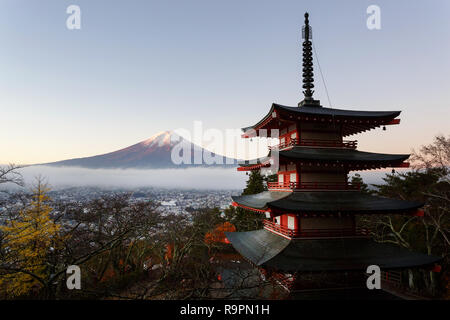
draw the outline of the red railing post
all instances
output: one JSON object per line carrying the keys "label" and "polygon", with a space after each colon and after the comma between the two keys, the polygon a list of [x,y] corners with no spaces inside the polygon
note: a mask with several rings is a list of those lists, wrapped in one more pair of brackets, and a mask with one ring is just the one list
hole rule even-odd
{"label": "red railing post", "polygon": [[360,190],[361,186],[359,183],[352,184],[348,182],[316,182],[318,181],[312,182],[298,182],[292,181],[294,182],[268,182],[267,185],[269,189],[283,189],[302,190],[306,189],[319,190]]}
{"label": "red railing post", "polygon": [[299,230],[291,229],[277,224],[269,220],[264,220],[263,222],[264,226],[273,231],[278,232],[290,237],[325,237],[330,236],[334,237],[347,236],[364,236],[364,237],[368,236],[368,230],[364,228],[360,228],[352,229],[354,228],[340,229],[308,229],[310,230],[300,232]]}
{"label": "red railing post", "polygon": [[301,139],[293,138],[288,142],[284,142],[274,146],[269,147],[270,150],[276,149],[280,149],[297,145],[304,146],[328,147],[348,148],[355,149],[357,145],[357,141],[355,140],[351,141],[347,140],[343,140],[342,142],[334,140],[314,139]]}

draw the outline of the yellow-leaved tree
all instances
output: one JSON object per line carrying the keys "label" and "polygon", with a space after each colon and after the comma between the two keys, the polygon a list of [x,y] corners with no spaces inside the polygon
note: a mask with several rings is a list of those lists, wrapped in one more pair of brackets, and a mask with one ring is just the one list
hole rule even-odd
{"label": "yellow-leaved tree", "polygon": [[48,280],[51,275],[46,262],[49,254],[61,243],[60,230],[61,226],[52,220],[50,214],[53,209],[48,203],[50,199],[47,194],[50,189],[39,177],[33,189],[32,200],[28,206],[19,212],[18,216],[11,220],[7,221],[5,225],[0,227],[2,234],[2,238],[1,249],[4,254],[2,264],[2,269],[0,275],[0,288],[6,291],[7,296],[11,297],[15,297],[27,295],[37,292],[45,286]]}

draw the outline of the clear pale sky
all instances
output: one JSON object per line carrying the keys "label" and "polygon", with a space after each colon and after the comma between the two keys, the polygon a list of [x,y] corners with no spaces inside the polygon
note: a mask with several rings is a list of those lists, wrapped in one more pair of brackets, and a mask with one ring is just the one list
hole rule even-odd
{"label": "clear pale sky", "polygon": [[[301,30],[304,12],[309,10],[315,45],[330,95],[332,107],[367,110],[402,110],[400,125],[351,137],[358,139],[361,150],[397,153],[407,153],[414,147],[431,142],[433,136],[439,133],[449,135],[450,73],[450,1],[312,1],[210,0],[170,1],[42,0],[38,1],[0,0],[0,162],[32,163],[53,161],[114,151],[145,139],[160,131],[181,128],[191,129],[195,120],[202,120],[204,128],[238,128],[254,124],[267,113],[272,102],[295,106],[301,98]],[[66,25],[66,9],[71,3],[81,7],[81,30],[67,30]],[[366,9],[371,3],[381,7],[381,30],[368,30],[366,26]],[[316,60],[315,65],[316,98],[329,107]]]}

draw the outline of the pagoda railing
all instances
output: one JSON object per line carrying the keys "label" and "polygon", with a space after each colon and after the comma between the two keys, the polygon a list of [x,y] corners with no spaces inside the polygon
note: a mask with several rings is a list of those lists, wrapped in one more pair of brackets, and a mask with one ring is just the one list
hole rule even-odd
{"label": "pagoda railing", "polygon": [[269,150],[279,150],[291,147],[297,146],[320,147],[337,148],[356,149],[357,145],[357,140],[348,140],[338,141],[334,140],[312,139],[292,139],[288,142],[284,142],[274,146],[269,146]]}
{"label": "pagoda railing", "polygon": [[267,182],[268,189],[272,189],[278,190],[282,189],[301,190],[360,190],[360,184],[358,183],[354,184],[346,182],[282,182],[284,183],[278,182]]}
{"label": "pagoda railing", "polygon": [[269,220],[263,220],[264,227],[269,230],[282,234],[291,238],[308,237],[365,237],[369,236],[369,232],[366,228],[361,228],[327,229],[309,229],[305,230],[295,229],[290,229],[286,227]]}
{"label": "pagoda railing", "polygon": [[272,221],[268,220],[263,220],[264,227],[271,230],[282,234],[292,238],[294,237],[298,237],[300,235],[299,234],[298,230],[290,229],[286,227],[280,225]]}

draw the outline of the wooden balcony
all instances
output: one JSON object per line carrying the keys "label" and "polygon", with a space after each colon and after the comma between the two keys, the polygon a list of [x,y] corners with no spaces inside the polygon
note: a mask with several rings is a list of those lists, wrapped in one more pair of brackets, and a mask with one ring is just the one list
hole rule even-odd
{"label": "wooden balcony", "polygon": [[360,184],[353,184],[346,182],[286,182],[282,183],[278,182],[268,182],[267,185],[269,190],[327,190],[331,191],[350,190],[360,190]]}
{"label": "wooden balcony", "polygon": [[357,140],[345,140],[341,141],[331,140],[309,139],[292,139],[288,142],[284,142],[274,146],[269,147],[270,150],[280,150],[297,146],[315,147],[336,148],[356,149],[357,145]]}
{"label": "wooden balcony", "polygon": [[327,237],[369,237],[369,231],[364,228],[360,228],[352,229],[354,228],[338,229],[323,229],[293,230],[269,220],[263,220],[264,228],[271,231],[281,234],[290,238],[296,238]]}

